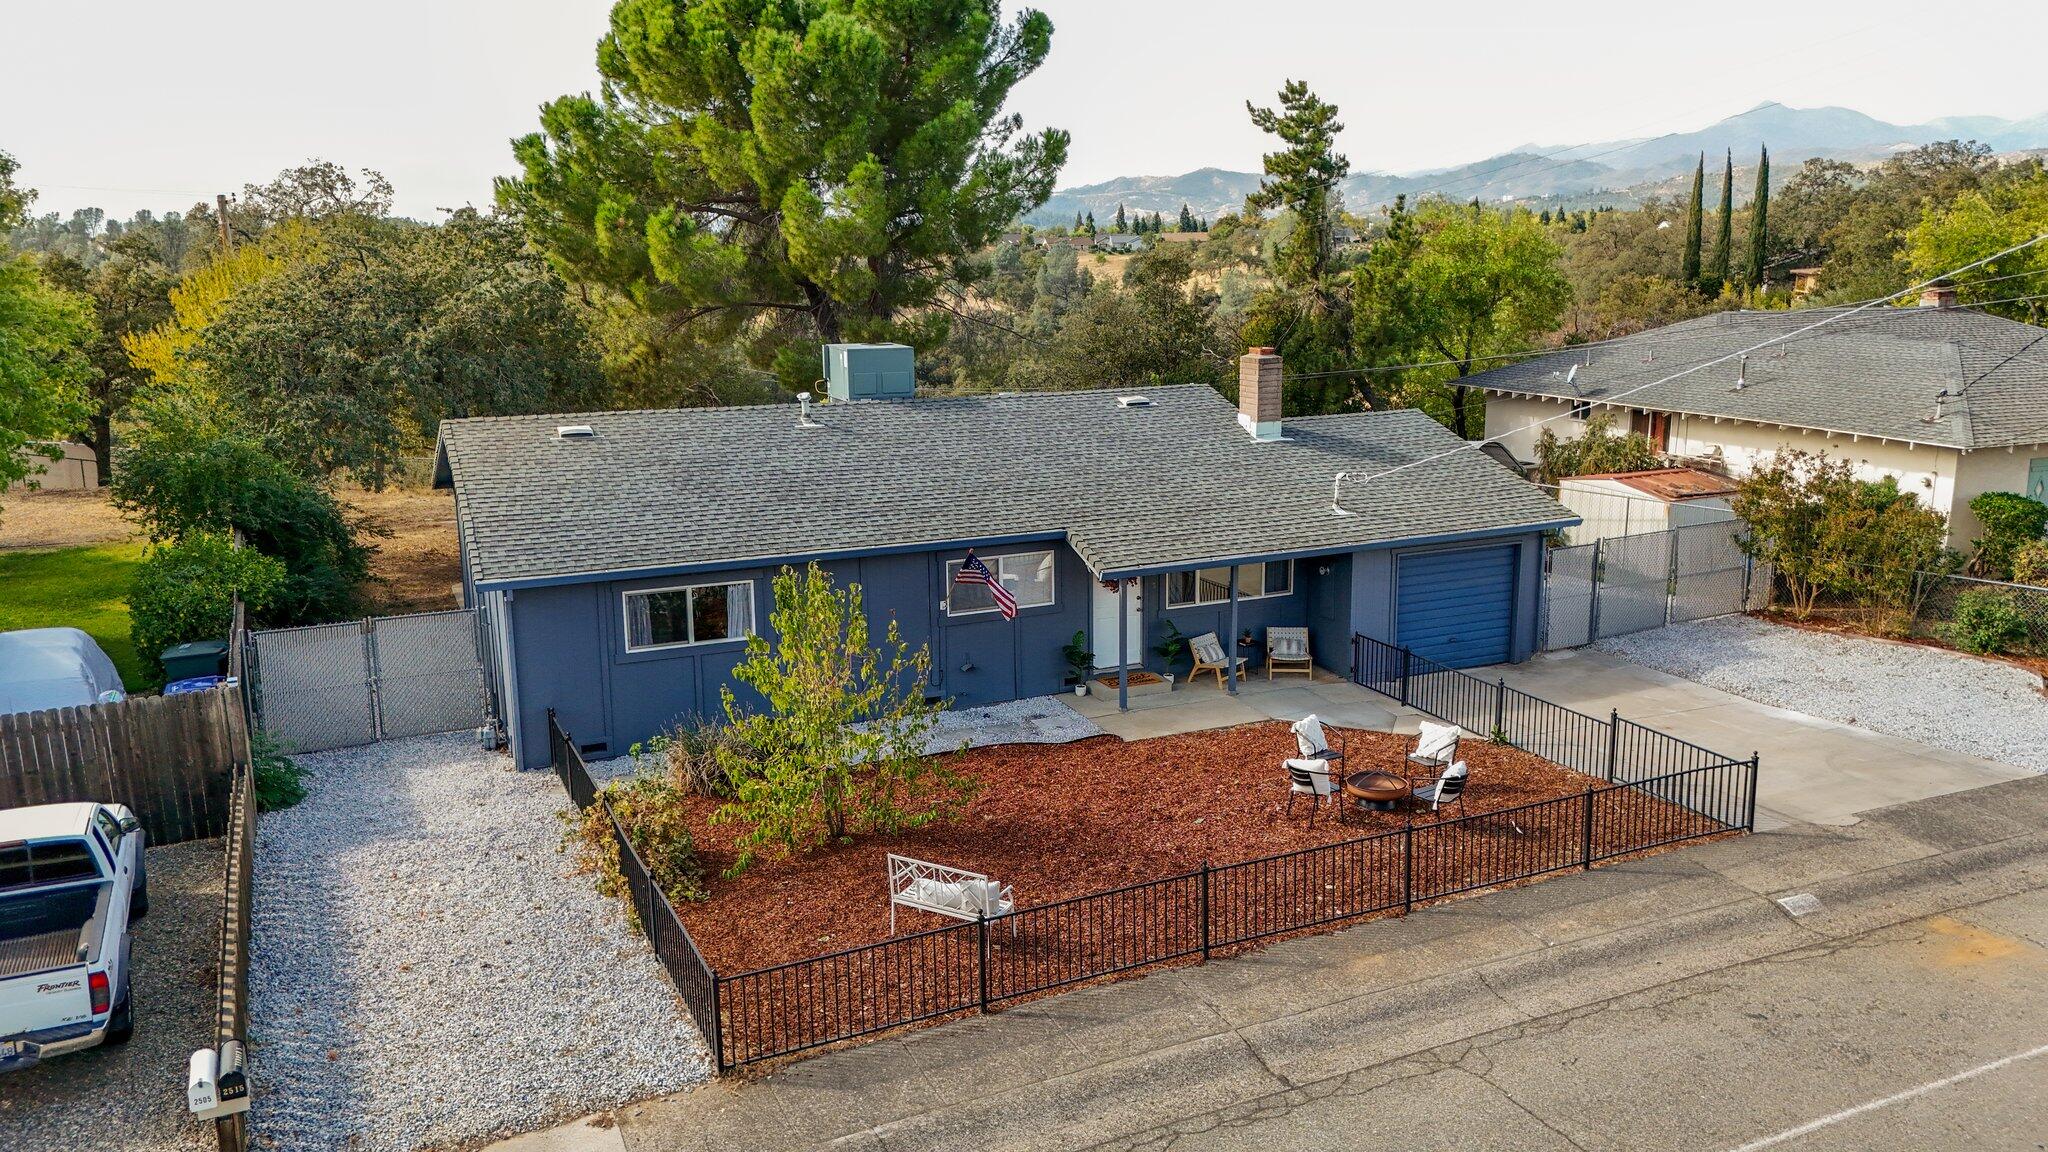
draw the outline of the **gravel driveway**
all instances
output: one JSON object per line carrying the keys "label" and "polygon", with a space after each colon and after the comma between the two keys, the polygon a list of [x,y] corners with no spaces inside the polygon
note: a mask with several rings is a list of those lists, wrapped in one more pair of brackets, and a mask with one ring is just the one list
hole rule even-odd
{"label": "gravel driveway", "polygon": [[2048,772],[2048,699],[2041,696],[2041,677],[2018,667],[1920,645],[1844,636],[1770,624],[1747,617],[1725,617],[1604,639],[1593,646],[1649,667],[1749,699],[2040,772]]}
{"label": "gravel driveway", "polygon": [[508,758],[478,750],[472,737],[455,733],[301,757],[311,794],[297,808],[263,816],[258,842],[252,978],[252,1064],[258,1092],[255,1133],[260,1147],[297,1152],[330,1149],[404,1150],[466,1144],[685,1087],[707,1078],[705,1051],[657,961],[620,915],[558,851],[568,800],[552,774],[514,771]]}
{"label": "gravel driveway", "polygon": [[0,1149],[24,1152],[74,1152],[79,1149],[214,1150],[213,1125],[193,1121],[185,1108],[185,1078],[191,1050],[212,1044],[216,1006],[215,968],[222,897],[223,842],[211,839],[146,850],[151,909],[134,927],[132,953],[136,1032],[127,1046],[96,1048],[52,1059],[26,1071],[0,1076]]}

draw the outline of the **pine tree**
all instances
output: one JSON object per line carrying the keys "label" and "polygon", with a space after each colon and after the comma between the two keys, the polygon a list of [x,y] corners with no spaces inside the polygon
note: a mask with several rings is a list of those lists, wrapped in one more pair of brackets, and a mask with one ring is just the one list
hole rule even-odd
{"label": "pine tree", "polygon": [[1117,207],[1115,218],[1112,227],[1112,233],[1124,233],[1127,229],[1127,219],[1124,205],[1120,202]]}
{"label": "pine tree", "polygon": [[1548,226],[1552,221],[1551,211],[1546,207],[1540,212],[1539,221],[1542,225]]}
{"label": "pine tree", "polygon": [[1717,294],[1727,285],[1731,269],[1732,247],[1732,149],[1727,154],[1721,188],[1715,245],[1703,288],[1710,293]]}
{"label": "pine tree", "polygon": [[1753,196],[1749,226],[1747,262],[1744,277],[1745,287],[1758,290],[1763,284],[1768,242],[1769,160],[1767,148],[1761,148],[1755,190]]}
{"label": "pine tree", "polygon": [[1097,234],[1097,228],[1095,219],[1091,210],[1086,215],[1084,230],[1086,234],[1092,236]]}
{"label": "pine tree", "polygon": [[1178,224],[1178,230],[1184,232],[1196,231],[1196,226],[1189,205],[1184,202],[1180,209]]}
{"label": "pine tree", "polygon": [[1084,227],[1083,214],[1077,210],[1072,228],[1073,234],[1082,234]]}
{"label": "pine tree", "polygon": [[1704,153],[1699,160],[1691,187],[1684,233],[1684,249],[1681,267],[1681,282],[1691,286],[1698,286],[1701,272],[1701,249],[1703,218]]}

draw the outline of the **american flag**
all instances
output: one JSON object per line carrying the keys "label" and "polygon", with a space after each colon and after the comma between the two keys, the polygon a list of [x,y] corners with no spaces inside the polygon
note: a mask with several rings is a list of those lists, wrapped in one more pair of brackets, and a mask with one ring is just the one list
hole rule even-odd
{"label": "american flag", "polygon": [[996,604],[1006,620],[1015,618],[1019,606],[1013,594],[1003,587],[999,579],[970,551],[955,576],[955,584],[966,585],[975,584],[987,586]]}

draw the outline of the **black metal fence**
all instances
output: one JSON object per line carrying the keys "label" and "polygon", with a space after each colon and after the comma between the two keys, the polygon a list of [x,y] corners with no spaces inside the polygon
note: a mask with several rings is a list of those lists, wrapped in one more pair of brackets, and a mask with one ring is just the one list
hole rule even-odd
{"label": "black metal fence", "polygon": [[[1313,931],[1480,889],[1495,887],[1701,837],[1748,829],[1753,825],[1757,760],[1736,760],[1616,717],[1603,721],[1360,636],[1355,641],[1359,682],[1427,712],[1600,779],[1583,793],[1220,866],[1026,908],[1001,918],[947,925],[859,947],[732,975],[716,974],[700,954],[616,822],[612,822],[634,909],[711,1048],[719,1072],[935,1018],[972,1012],[1150,966],[1193,960],[1283,934]],[[603,803],[572,741],[550,716],[554,767],[577,804]]]}
{"label": "black metal fence", "polygon": [[550,708],[548,714],[551,764],[575,805],[584,810],[597,803],[603,809],[616,844],[619,868],[627,887],[630,904],[650,946],[669,975],[692,1018],[709,1045],[714,1068],[722,1072],[729,1067],[722,1054],[719,1020],[719,979],[702,956],[590,776],[581,754]]}

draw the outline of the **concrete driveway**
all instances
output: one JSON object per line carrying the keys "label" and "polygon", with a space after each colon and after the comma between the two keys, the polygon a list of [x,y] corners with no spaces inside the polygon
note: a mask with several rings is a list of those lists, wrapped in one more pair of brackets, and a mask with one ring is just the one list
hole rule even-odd
{"label": "concrete driveway", "polygon": [[2034,775],[2024,769],[1766,705],[1638,665],[1610,653],[1581,649],[1543,654],[1525,663],[1472,670],[1483,679],[1505,678],[1510,686],[1602,718],[1615,709],[1625,718],[1735,757],[1760,752],[1758,827],[1769,828],[1796,822],[1830,825],[1854,824],[1860,812]]}

